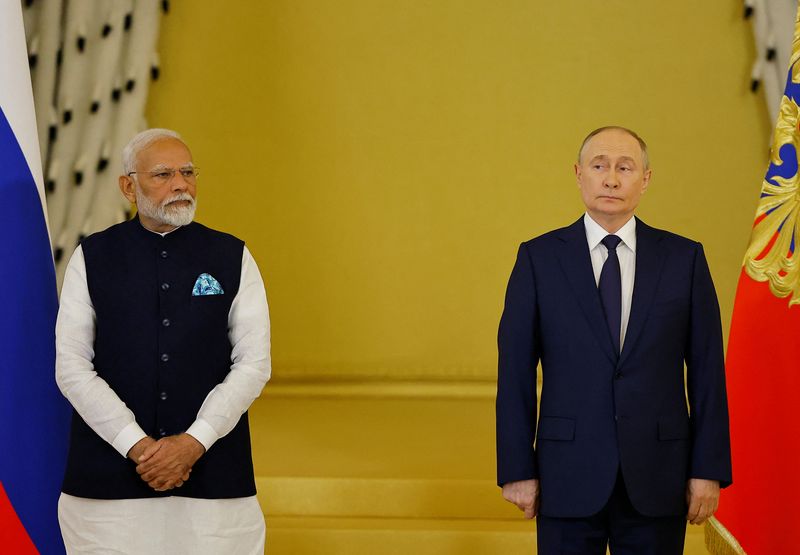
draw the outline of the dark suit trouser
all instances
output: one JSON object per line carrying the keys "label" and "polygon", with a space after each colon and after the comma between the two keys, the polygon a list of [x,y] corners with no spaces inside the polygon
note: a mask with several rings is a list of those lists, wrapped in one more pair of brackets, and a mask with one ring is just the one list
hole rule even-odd
{"label": "dark suit trouser", "polygon": [[685,537],[686,521],[685,516],[655,517],[644,516],[637,512],[632,505],[620,473],[608,503],[599,513],[586,518],[560,518],[537,516],[537,535],[538,555],[605,555],[607,545],[612,555],[682,555]]}

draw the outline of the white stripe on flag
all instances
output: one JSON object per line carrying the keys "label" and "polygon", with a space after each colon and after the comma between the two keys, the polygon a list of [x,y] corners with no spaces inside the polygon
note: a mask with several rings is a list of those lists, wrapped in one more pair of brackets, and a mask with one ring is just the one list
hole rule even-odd
{"label": "white stripe on flag", "polygon": [[0,69],[0,105],[19,143],[37,187],[45,219],[47,223],[47,212],[45,200],[43,176],[35,116],[26,42],[24,31],[21,2],[17,0],[0,0]]}

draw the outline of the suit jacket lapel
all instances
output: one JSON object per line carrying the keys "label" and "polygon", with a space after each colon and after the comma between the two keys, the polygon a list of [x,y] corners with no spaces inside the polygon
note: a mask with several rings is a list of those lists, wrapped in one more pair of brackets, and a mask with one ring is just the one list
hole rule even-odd
{"label": "suit jacket lapel", "polygon": [[616,363],[618,358],[615,352],[603,311],[594,277],[582,216],[577,222],[562,230],[559,236],[564,243],[564,248],[558,250],[557,254],[561,267],[590,326],[597,339],[598,343],[612,362]]}
{"label": "suit jacket lapel", "polygon": [[633,349],[642,329],[657,289],[664,259],[663,249],[660,245],[661,235],[658,231],[648,226],[637,218],[636,227],[637,244],[636,253],[634,285],[631,310],[620,362],[623,363]]}

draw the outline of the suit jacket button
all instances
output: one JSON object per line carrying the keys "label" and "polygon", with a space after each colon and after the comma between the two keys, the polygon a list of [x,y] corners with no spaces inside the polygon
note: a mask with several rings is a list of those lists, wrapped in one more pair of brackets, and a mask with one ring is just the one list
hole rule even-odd
{"label": "suit jacket button", "polygon": [[615,377],[617,379],[619,379],[623,377],[623,374],[620,372],[616,372]]}

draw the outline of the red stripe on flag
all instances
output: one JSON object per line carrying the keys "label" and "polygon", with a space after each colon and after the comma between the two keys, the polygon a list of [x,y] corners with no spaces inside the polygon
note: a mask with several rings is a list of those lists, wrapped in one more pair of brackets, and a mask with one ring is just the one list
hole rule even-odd
{"label": "red stripe on flag", "polygon": [[780,231],[776,231],[773,235],[770,240],[766,246],[762,251],[754,260],[762,260],[771,250],[780,235]]}
{"label": "red stripe on flag", "polygon": [[763,555],[797,553],[800,542],[800,507],[797,496],[800,491],[800,444],[797,440],[797,431],[800,427],[800,340],[800,306],[789,308],[789,298],[778,298],[772,294],[767,283],[755,282],[742,271],[737,290],[730,332],[726,366],[730,416],[733,469],[733,485],[723,491],[717,518],[737,539],[748,554]]}
{"label": "red stripe on flag", "polygon": [[0,483],[0,550],[4,553],[13,553],[16,555],[38,555],[38,552],[18,518],[14,509],[3,488],[2,483]]}

